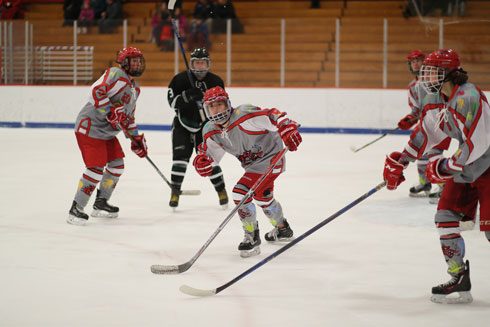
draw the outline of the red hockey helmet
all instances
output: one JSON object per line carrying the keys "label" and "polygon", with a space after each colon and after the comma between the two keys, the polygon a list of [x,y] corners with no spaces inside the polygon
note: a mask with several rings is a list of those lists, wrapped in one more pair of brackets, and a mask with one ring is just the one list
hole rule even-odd
{"label": "red hockey helmet", "polygon": [[417,59],[424,59],[426,56],[422,51],[418,50],[413,50],[408,54],[407,59],[409,61]]}
{"label": "red hockey helmet", "polygon": [[[230,118],[232,110],[231,104],[227,92],[221,87],[217,86],[206,91],[204,97],[204,101],[203,99],[204,104],[205,114],[209,120],[215,123],[221,124],[226,122]],[[217,112],[211,112],[211,104],[215,103],[220,101],[224,102],[226,107],[224,110]]]}
{"label": "red hockey helmet", "polygon": [[[146,68],[145,61],[142,52],[138,48],[130,47],[125,47],[117,53],[117,61],[121,66],[129,75],[134,76],[141,76]],[[129,60],[132,58],[141,58],[136,61]]]}
{"label": "red hockey helmet", "polygon": [[420,68],[423,62],[425,57],[426,57],[424,53],[419,50],[413,50],[408,54],[407,58],[407,62],[410,73],[417,76],[419,75]]}
{"label": "red hockey helmet", "polygon": [[428,93],[433,94],[439,93],[442,87],[442,84],[450,79],[450,78],[458,75],[461,68],[461,63],[459,55],[453,49],[441,49],[433,52],[426,57],[424,61],[424,64],[421,69],[421,77],[420,81],[422,86]]}

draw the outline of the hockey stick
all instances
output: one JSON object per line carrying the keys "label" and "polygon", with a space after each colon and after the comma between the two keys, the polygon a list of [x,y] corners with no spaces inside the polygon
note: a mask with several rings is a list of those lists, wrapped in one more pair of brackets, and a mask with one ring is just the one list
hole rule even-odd
{"label": "hockey stick", "polygon": [[357,152],[376,142],[389,134],[390,134],[399,130],[401,128],[397,127],[395,128],[384,133],[384,134],[372,141],[359,148],[351,147],[351,149],[353,152]]}
{"label": "hockey stick", "polygon": [[[154,163],[149,157],[148,154],[144,157],[153,167],[175,194],[182,195],[200,195],[202,191],[198,190],[180,190],[171,184],[168,180]],[[134,136],[130,134],[127,130],[120,125],[119,124],[119,128],[123,131],[127,138],[128,138],[133,142],[137,142],[134,138]]]}
{"label": "hockey stick", "polygon": [[[351,149],[353,152],[357,152],[376,142],[387,135],[395,132],[399,130],[400,128],[401,127],[397,127],[395,128],[384,133],[384,134],[372,141],[357,149],[355,147],[351,147]],[[420,117],[416,116],[409,120],[409,122],[413,122],[418,120],[419,118]]]}
{"label": "hockey stick", "polygon": [[[195,80],[191,72],[187,59],[184,48],[182,42],[179,30],[179,26],[177,21],[174,17],[174,8],[176,0],[170,0],[168,4],[168,8],[171,14],[171,20],[173,28],[174,33],[177,39],[183,58],[186,68],[187,75],[192,88],[197,88],[196,85]],[[202,108],[202,106],[198,105],[199,109],[199,113],[201,117],[202,121],[206,121],[206,117]]]}
{"label": "hockey stick", "polygon": [[216,237],[246,201],[252,196],[253,196],[254,192],[258,187],[266,178],[273,170],[276,164],[283,158],[285,154],[288,150],[287,146],[272,160],[270,165],[260,178],[259,178],[245,195],[243,199],[239,202],[225,219],[218,227],[215,231],[196,254],[187,262],[183,264],[177,265],[151,265],[151,272],[157,274],[177,274],[182,273],[186,271],[190,268]]}
{"label": "hockey stick", "polygon": [[276,251],[241,274],[219,287],[214,289],[208,290],[199,289],[184,285],[180,286],[180,291],[191,296],[201,296],[201,297],[214,295],[222,291],[235,283],[262,266],[304,239],[350,209],[382,188],[387,184],[384,181],[354,201],[335,213],[312,228]]}

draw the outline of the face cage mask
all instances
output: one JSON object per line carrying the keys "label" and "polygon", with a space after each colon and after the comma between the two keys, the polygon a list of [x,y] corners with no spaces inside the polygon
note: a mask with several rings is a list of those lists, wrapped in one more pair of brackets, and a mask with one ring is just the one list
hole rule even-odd
{"label": "face cage mask", "polygon": [[[140,58],[140,63],[139,68],[136,68],[132,67],[130,58],[125,58],[123,64],[121,65],[124,70],[130,75],[134,77],[138,77],[142,75],[145,70],[146,66],[146,62],[144,58],[145,57],[131,57],[134,58]],[[136,64],[132,64],[135,65],[136,67]]]}
{"label": "face cage mask", "polygon": [[[201,79],[204,78],[210,69],[210,59],[208,58],[191,58],[190,62],[191,70],[197,78]],[[198,70],[193,67],[193,62],[197,60],[206,60],[207,62],[207,69],[203,70]]]}
{"label": "face cage mask", "polygon": [[[222,124],[227,122],[229,119],[231,115],[232,108],[229,100],[230,99],[226,100],[225,101],[227,108],[223,111],[213,115],[211,114],[208,105],[210,104],[204,104],[205,113],[207,118],[214,123],[218,124]],[[213,103],[215,102],[222,101],[224,100],[213,101]]]}
{"label": "face cage mask", "polygon": [[434,66],[429,66],[423,65],[420,70],[419,75],[419,82],[422,86],[425,91],[429,94],[438,94],[441,90],[446,77],[446,69]]}

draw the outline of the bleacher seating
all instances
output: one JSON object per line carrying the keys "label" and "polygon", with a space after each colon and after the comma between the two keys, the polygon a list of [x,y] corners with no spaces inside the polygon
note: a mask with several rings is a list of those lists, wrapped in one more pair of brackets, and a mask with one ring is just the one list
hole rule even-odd
{"label": "bleacher seating", "polygon": [[[239,1],[234,3],[237,15],[244,27],[244,33],[232,35],[232,86],[279,86],[280,76],[280,43],[281,17],[286,19],[286,60],[285,86],[330,87],[335,86],[335,20],[340,17],[340,87],[382,87],[383,57],[383,17],[388,19],[388,87],[404,88],[411,79],[406,63],[406,54],[415,48],[428,53],[439,47],[438,18],[424,18],[424,24],[416,17],[406,19],[401,16],[406,1],[322,1],[322,9],[309,9],[309,1]],[[490,15],[490,3],[481,1],[468,1],[465,18],[444,18],[446,22],[452,20],[450,24],[444,25],[444,47],[452,47],[461,55],[464,68],[470,73],[470,79],[484,89],[490,88],[489,66],[490,60],[490,23],[477,19]],[[152,28],[150,23],[152,14],[158,2],[125,2],[124,14],[128,21],[128,44],[138,47],[144,52],[147,63],[147,71],[139,79],[142,85],[167,85],[174,74],[174,61],[173,52],[161,52],[149,39]],[[62,26],[62,4],[28,4],[25,16],[34,26],[34,45],[73,45],[73,28]],[[117,29],[116,34],[104,35],[97,34],[97,27],[90,27],[88,33],[76,35],[78,45],[94,45],[94,80],[105,69],[114,63],[116,51],[122,47],[122,26]],[[226,79],[226,35],[211,35],[212,47],[212,70]],[[184,1],[183,10],[190,22],[195,1]],[[181,71],[185,68],[182,58],[179,59]]]}

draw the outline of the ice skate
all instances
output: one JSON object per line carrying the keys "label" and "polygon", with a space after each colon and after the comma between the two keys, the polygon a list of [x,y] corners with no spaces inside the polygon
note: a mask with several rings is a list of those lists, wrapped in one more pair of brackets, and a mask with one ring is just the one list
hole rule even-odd
{"label": "ice skate", "polygon": [[428,198],[429,196],[429,203],[434,204],[438,204],[443,188],[443,186],[437,185],[437,189],[429,193]]}
{"label": "ice skate", "polygon": [[[431,301],[435,303],[446,304],[472,303],[473,299],[470,292],[471,288],[470,275],[469,261],[467,260],[465,265],[465,269],[458,274],[459,275],[453,277],[446,283],[436,286],[432,288],[432,294]],[[449,296],[454,293],[457,293],[458,297]]]}
{"label": "ice skate", "polygon": [[225,188],[222,188],[224,189],[218,192],[219,199],[219,203],[221,207],[225,210],[228,208],[228,198],[227,193]]}
{"label": "ice skate", "polygon": [[285,219],[283,222],[284,227],[280,228],[277,226],[269,232],[264,235],[265,239],[269,242],[287,242],[292,240],[293,238],[293,232],[288,223]]}
{"label": "ice skate", "polygon": [[424,184],[419,184],[410,188],[409,192],[409,196],[417,198],[428,197],[429,193],[431,189],[431,183],[428,183]]}
{"label": "ice skate", "polygon": [[174,212],[177,207],[178,207],[179,201],[179,195],[176,193],[172,191],[171,196],[171,198],[169,202],[169,206],[173,209]]}
{"label": "ice skate", "polygon": [[260,254],[260,247],[261,241],[259,231],[259,229],[254,229],[256,230],[252,233],[245,232],[245,235],[243,240],[239,245],[238,249],[240,252],[240,257],[245,258]]}
{"label": "ice skate", "polygon": [[107,200],[103,198],[97,197],[95,201],[93,206],[93,210],[91,214],[92,217],[113,218],[117,218],[118,216],[119,208],[115,206],[113,206],[107,203]]}
{"label": "ice skate", "polygon": [[76,202],[77,201],[73,201],[72,205],[69,211],[69,215],[67,219],[67,223],[81,226],[86,224],[89,218],[89,217],[83,210]]}

